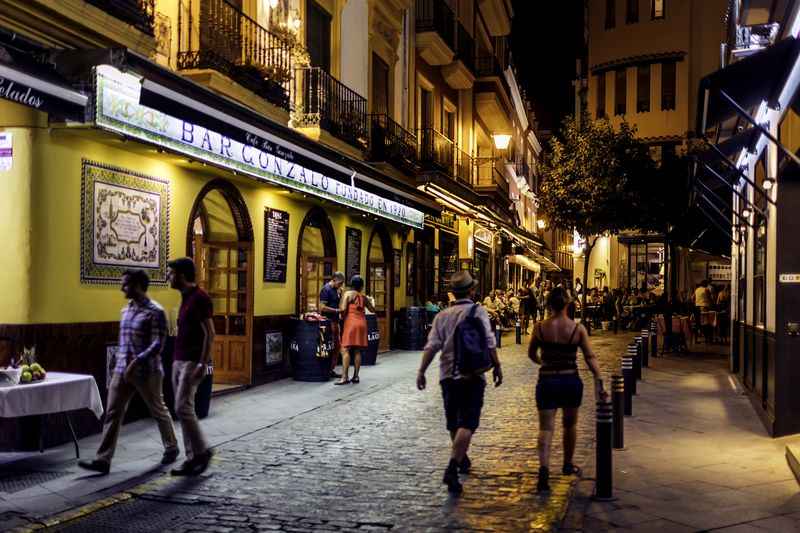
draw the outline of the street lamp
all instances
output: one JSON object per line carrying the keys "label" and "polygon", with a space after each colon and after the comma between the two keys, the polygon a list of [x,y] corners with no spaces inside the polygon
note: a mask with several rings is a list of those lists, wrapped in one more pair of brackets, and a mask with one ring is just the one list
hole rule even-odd
{"label": "street lamp", "polygon": [[510,143],[512,136],[511,134],[495,133],[492,135],[494,143],[496,149],[501,150],[506,150]]}
{"label": "street lamp", "polygon": [[537,219],[537,226],[540,230],[544,230],[546,226],[546,222],[545,220],[540,218],[541,219]]}

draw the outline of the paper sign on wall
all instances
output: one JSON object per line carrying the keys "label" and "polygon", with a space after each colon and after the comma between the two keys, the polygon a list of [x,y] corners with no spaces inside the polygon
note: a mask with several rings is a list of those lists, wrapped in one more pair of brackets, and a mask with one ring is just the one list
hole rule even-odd
{"label": "paper sign on wall", "polygon": [[13,156],[12,133],[8,132],[2,132],[0,135],[0,171],[10,171],[12,167]]}

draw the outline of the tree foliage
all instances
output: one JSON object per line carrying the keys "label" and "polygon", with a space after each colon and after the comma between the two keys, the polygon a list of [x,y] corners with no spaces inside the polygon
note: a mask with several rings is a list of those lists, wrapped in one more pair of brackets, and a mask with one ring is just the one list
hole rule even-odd
{"label": "tree foliage", "polygon": [[540,199],[542,210],[550,225],[567,230],[575,229],[580,235],[587,237],[607,233],[614,234],[626,229],[651,229],[640,226],[650,218],[645,216],[648,199],[641,193],[648,189],[647,181],[654,177],[657,168],[649,153],[648,147],[635,137],[635,129],[624,121],[617,130],[606,120],[591,120],[585,117],[578,126],[572,118],[565,120],[560,131],[550,141],[550,150],[542,165]]}

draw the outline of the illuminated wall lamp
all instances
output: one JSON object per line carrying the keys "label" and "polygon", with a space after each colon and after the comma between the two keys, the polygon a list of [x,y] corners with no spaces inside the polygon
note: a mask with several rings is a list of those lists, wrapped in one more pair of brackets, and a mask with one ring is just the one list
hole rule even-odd
{"label": "illuminated wall lamp", "polygon": [[537,222],[537,226],[540,230],[544,230],[546,227],[546,221],[543,219],[538,219]]}
{"label": "illuminated wall lamp", "polygon": [[762,186],[765,191],[770,191],[773,187],[775,183],[775,179],[773,178],[765,178],[763,182]]}
{"label": "illuminated wall lamp", "polygon": [[496,149],[501,150],[506,150],[510,143],[512,136],[511,134],[496,133],[492,135],[494,143]]}
{"label": "illuminated wall lamp", "polygon": [[751,213],[750,209],[746,208],[742,210],[741,216],[745,219],[749,219],[751,214]]}

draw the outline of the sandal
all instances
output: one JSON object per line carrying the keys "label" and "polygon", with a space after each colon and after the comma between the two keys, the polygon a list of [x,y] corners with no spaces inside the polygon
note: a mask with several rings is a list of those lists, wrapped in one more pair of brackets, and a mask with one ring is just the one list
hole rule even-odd
{"label": "sandal", "polygon": [[354,376],[350,381],[351,383],[356,384],[360,383],[360,380],[358,376]]}
{"label": "sandal", "polygon": [[334,385],[342,385],[349,384],[350,382],[349,378],[348,380],[340,381],[335,382]]}

